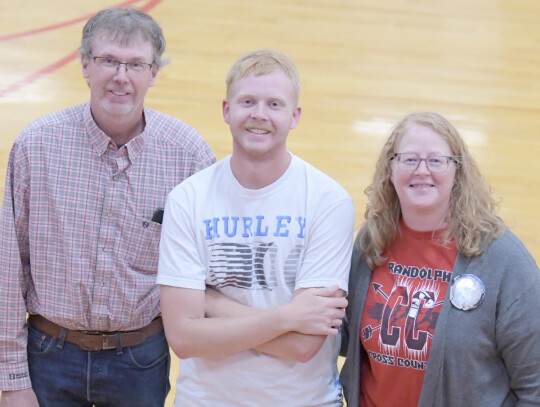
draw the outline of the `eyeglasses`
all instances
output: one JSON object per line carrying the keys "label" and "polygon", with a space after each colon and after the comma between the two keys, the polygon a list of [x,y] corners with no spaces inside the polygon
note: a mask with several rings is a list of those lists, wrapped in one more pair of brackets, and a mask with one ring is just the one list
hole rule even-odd
{"label": "eyeglasses", "polygon": [[399,168],[408,171],[415,171],[419,166],[422,161],[425,161],[428,170],[432,172],[444,172],[448,170],[450,161],[453,161],[459,164],[459,157],[446,156],[442,155],[432,155],[425,158],[420,158],[418,154],[414,153],[395,153],[391,159],[395,158]]}
{"label": "eyeglasses", "polygon": [[125,65],[126,72],[141,73],[150,70],[154,64],[146,63],[137,61],[129,62],[121,62],[111,57],[95,56],[93,58],[94,63],[99,67],[105,70],[116,71],[118,70],[120,65]]}

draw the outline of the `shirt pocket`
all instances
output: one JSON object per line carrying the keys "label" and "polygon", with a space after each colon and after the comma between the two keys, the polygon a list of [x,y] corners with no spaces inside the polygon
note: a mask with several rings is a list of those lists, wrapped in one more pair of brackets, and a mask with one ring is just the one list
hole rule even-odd
{"label": "shirt pocket", "polygon": [[145,219],[139,219],[134,228],[131,240],[128,246],[127,260],[128,264],[134,271],[146,274],[157,274],[159,244],[162,225],[158,223]]}

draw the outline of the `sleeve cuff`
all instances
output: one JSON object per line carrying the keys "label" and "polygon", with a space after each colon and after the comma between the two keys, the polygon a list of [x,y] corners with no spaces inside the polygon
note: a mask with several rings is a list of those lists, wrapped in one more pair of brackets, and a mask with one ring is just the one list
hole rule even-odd
{"label": "sleeve cuff", "polygon": [[27,361],[23,362],[15,363],[0,363],[0,390],[5,391],[24,390],[22,389],[32,388]]}

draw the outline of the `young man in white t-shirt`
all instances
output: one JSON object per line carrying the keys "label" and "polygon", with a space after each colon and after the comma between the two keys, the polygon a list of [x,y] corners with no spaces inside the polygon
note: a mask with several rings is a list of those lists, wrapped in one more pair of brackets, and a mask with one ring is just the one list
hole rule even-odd
{"label": "young man in white t-shirt", "polygon": [[231,155],[180,184],[169,195],[164,216],[160,254],[158,282],[161,286],[161,304],[166,334],[171,347],[181,360],[175,406],[292,406],[342,406],[342,399],[336,363],[339,345],[339,328],[344,312],[354,224],[354,211],[351,199],[342,187],[323,173],[287,151],[286,141],[289,130],[294,129],[300,118],[298,73],[293,62],[282,53],[263,50],[245,54],[233,65],[227,77],[227,95],[222,105],[225,122],[229,124],[233,138],[233,151]]}

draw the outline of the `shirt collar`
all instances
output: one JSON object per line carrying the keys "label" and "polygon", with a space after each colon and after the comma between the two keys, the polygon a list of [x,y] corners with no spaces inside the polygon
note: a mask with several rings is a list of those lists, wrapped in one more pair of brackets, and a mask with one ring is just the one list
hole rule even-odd
{"label": "shirt collar", "polygon": [[[110,143],[114,143],[98,126],[91,113],[90,104],[88,101],[83,111],[83,122],[90,141],[100,157],[106,152]],[[149,123],[151,119],[151,114],[145,106],[143,112],[145,119],[145,127],[142,133],[128,142],[125,146],[128,152],[128,157],[132,163],[142,150],[146,138],[149,137]]]}

